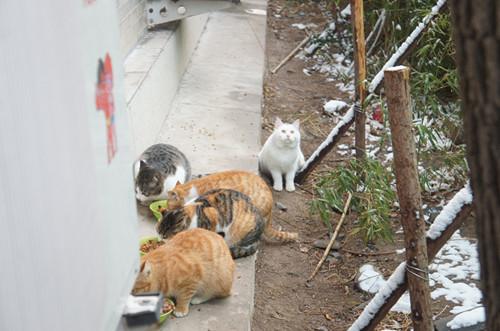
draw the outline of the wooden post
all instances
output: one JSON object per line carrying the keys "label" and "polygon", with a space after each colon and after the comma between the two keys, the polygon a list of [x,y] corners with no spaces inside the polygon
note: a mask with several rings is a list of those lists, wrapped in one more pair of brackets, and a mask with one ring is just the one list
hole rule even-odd
{"label": "wooden post", "polygon": [[412,127],[412,116],[410,106],[409,81],[410,68],[399,66],[384,70],[387,100],[392,141],[397,189],[401,213],[401,220],[404,232],[405,240],[407,267],[406,273],[410,295],[412,314],[413,327],[415,331],[433,331],[433,327],[428,274],[428,262],[425,224],[421,204],[421,196],[417,169],[416,152]]}
{"label": "wooden post", "polygon": [[363,0],[350,0],[352,19],[351,17],[352,23],[354,43],[354,51],[355,85],[355,100],[359,103],[361,111],[355,114],[355,136],[356,158],[360,159],[365,157],[366,152],[365,139],[366,134],[365,131],[366,115],[363,107],[366,96],[366,88],[365,86],[366,74],[365,41],[363,15]]}

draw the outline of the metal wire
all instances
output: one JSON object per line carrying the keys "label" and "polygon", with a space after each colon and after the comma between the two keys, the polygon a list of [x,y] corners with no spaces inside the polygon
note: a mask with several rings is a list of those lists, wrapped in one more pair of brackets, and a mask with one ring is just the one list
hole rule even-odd
{"label": "metal wire", "polygon": [[[411,274],[428,282],[429,280],[429,276],[428,278],[429,273],[428,271],[412,266],[407,263],[406,266],[406,271]],[[418,272],[420,272],[424,274],[424,276],[422,276],[413,271],[412,270],[412,269]]]}

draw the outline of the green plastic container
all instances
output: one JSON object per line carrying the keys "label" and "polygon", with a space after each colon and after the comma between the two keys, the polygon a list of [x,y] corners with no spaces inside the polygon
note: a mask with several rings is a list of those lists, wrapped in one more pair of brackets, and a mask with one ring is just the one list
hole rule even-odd
{"label": "green plastic container", "polygon": [[162,217],[162,215],[160,211],[162,209],[167,208],[167,200],[161,200],[151,203],[149,207],[155,217],[158,221],[160,221]]}
{"label": "green plastic container", "polygon": [[[160,239],[156,236],[150,236],[148,237],[144,237],[139,240],[139,248],[145,243],[149,241],[150,240],[156,241],[160,241]],[[140,250],[139,249],[140,253],[140,256],[142,256],[146,254]]]}

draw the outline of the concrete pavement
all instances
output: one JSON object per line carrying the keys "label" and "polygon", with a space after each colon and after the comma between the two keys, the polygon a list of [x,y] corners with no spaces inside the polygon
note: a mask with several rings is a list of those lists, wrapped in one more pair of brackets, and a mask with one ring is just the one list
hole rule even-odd
{"label": "concrete pavement", "polygon": [[[264,0],[245,1],[229,10],[211,13],[205,28],[180,83],[179,88],[171,105],[161,105],[166,114],[156,141],[175,145],[185,153],[191,162],[194,174],[205,174],[230,169],[257,170],[257,155],[260,149],[260,130],[265,38],[265,16],[266,4]],[[192,306],[189,315],[184,318],[168,320],[160,330],[221,330],[242,331],[250,330],[254,299],[255,256],[237,260],[237,269],[232,296],[226,299],[212,301],[200,305]],[[140,222],[140,236],[155,234],[153,221],[143,218]],[[126,98],[129,103],[134,102],[134,96],[131,92]],[[134,59],[127,59],[127,65],[134,67]],[[154,65],[146,74],[154,76]],[[169,38],[164,32],[157,32],[164,38]],[[159,104],[150,105],[157,110]]]}

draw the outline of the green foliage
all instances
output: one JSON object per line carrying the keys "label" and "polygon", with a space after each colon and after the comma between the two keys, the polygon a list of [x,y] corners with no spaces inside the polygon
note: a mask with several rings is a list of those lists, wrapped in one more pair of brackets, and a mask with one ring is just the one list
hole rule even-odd
{"label": "green foliage", "polygon": [[[451,33],[452,26],[449,12],[445,9],[435,19],[418,43],[417,47],[406,61],[412,71],[410,80],[417,151],[421,168],[419,172],[422,189],[430,192],[464,184],[468,170],[464,155],[464,146],[461,137],[463,132],[459,101],[459,90],[457,70],[454,58],[455,50]],[[377,0],[365,2],[365,26],[369,32],[374,25],[382,9],[386,9],[387,19],[382,32],[382,37],[377,46],[377,52],[369,60],[370,65],[368,69],[372,76],[376,74],[395,50],[406,38],[436,3],[436,0],[400,1]]]}
{"label": "green foliage", "polygon": [[394,176],[376,159],[368,159],[361,161],[354,159],[344,165],[333,170],[316,183],[316,191],[318,195],[311,203],[312,212],[319,215],[324,223],[332,230],[331,219],[333,211],[342,211],[346,193],[352,192],[351,210],[357,211],[358,221],[352,233],[360,233],[366,242],[378,240],[392,241],[393,235],[390,223],[390,213],[396,199],[396,194],[391,185]]}

